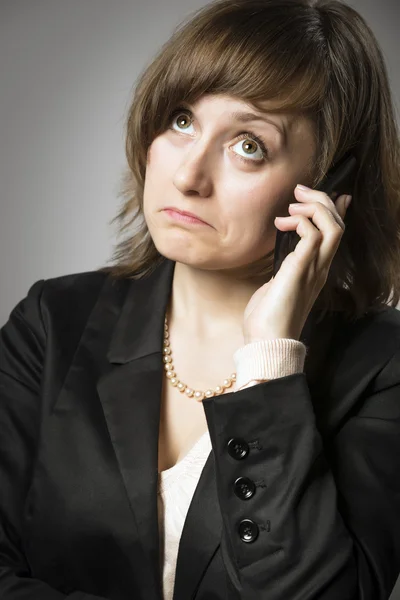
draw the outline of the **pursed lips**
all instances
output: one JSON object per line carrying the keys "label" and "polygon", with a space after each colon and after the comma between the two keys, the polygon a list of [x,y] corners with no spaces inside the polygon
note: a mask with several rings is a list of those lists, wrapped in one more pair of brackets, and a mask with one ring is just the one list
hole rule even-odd
{"label": "pursed lips", "polygon": [[208,225],[210,225],[208,222],[201,218],[197,215],[193,213],[191,213],[187,211],[183,211],[177,208],[170,206],[168,206],[163,209],[164,210],[171,210],[178,213],[189,217],[194,218]]}

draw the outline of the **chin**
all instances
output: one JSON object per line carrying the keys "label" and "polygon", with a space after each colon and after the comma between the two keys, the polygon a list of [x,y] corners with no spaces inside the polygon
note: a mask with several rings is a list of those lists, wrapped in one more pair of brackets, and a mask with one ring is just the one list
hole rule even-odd
{"label": "chin", "polygon": [[187,248],[184,244],[180,245],[164,244],[159,245],[155,244],[157,249],[160,254],[169,260],[197,268],[209,268],[207,269],[222,268],[220,267],[215,267],[216,259],[211,256],[209,252],[205,253],[193,249],[191,250]]}
{"label": "chin", "polygon": [[254,260],[253,256],[245,257],[243,254],[235,256],[234,251],[230,251],[226,247],[222,248],[217,243],[213,244],[191,234],[189,236],[187,230],[183,229],[155,228],[149,227],[149,233],[158,252],[163,256],[169,260],[189,266],[200,269],[220,271],[227,270],[246,269]]}
{"label": "chin", "polygon": [[210,243],[206,243],[200,239],[196,239],[193,235],[186,230],[177,228],[158,228],[149,228],[149,232],[155,246],[160,254],[171,260],[179,262],[201,262],[215,254]]}
{"label": "chin", "polygon": [[200,249],[189,248],[183,244],[182,245],[164,244],[159,245],[155,244],[158,251],[161,255],[170,260],[179,263],[184,264],[195,269],[200,269],[212,271],[224,271],[240,269],[246,266],[244,265],[235,265],[225,260],[221,259],[221,254],[218,255],[217,251],[213,252],[208,249],[204,249],[203,253]]}

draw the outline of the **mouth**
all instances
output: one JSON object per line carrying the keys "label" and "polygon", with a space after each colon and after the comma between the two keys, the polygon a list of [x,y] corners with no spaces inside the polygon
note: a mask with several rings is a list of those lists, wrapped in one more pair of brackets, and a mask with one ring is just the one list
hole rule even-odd
{"label": "mouth", "polygon": [[176,208],[172,207],[167,207],[162,210],[171,218],[179,221],[191,224],[199,224],[203,225],[210,226],[207,222],[203,220],[196,215],[187,211],[182,211]]}

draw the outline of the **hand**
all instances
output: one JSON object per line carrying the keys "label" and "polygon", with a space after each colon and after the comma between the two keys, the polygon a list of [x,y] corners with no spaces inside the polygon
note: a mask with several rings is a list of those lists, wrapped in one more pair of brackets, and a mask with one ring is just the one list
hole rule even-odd
{"label": "hand", "polygon": [[326,193],[308,188],[304,191],[296,187],[294,193],[299,203],[289,205],[290,217],[276,217],[275,226],[282,231],[294,230],[301,238],[293,251],[286,256],[275,277],[259,288],[252,296],[244,312],[243,332],[245,344],[260,340],[282,338],[299,339],[306,320],[318,296],[326,282],[333,258],[338,248],[345,229],[344,219],[346,212],[345,201],[348,196],[340,196],[335,204]]}

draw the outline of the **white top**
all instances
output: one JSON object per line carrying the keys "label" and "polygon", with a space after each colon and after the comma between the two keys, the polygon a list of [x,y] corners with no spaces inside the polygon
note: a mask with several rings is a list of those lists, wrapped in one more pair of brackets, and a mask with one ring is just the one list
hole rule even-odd
{"label": "white top", "polygon": [[158,513],[160,537],[160,564],[161,568],[164,600],[172,600],[174,586],[176,565],[179,543],[185,520],[192,498],[205,463],[212,449],[212,447],[208,429],[198,440],[185,456],[172,467],[159,473],[158,492]]}

